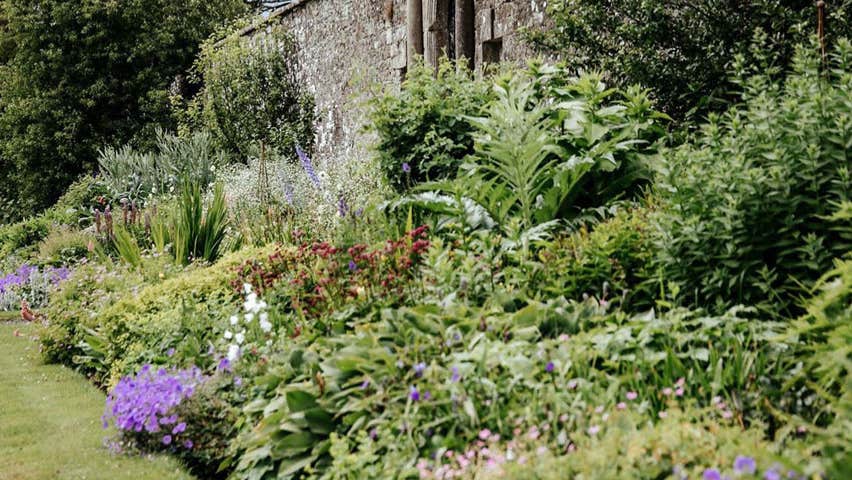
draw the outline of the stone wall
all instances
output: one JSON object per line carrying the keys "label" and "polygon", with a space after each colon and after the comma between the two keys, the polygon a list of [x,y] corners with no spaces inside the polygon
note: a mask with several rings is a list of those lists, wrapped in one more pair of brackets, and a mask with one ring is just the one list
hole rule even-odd
{"label": "stone wall", "polygon": [[[364,104],[373,86],[395,86],[404,78],[406,67],[407,32],[406,23],[406,0],[299,0],[271,14],[264,24],[244,30],[243,35],[250,35],[272,24],[281,24],[293,34],[299,45],[304,81],[316,98],[318,111],[317,139],[316,152],[320,158],[339,158],[343,156],[364,154],[362,148],[371,142],[362,131],[366,121]],[[524,27],[537,27],[544,24],[546,0],[476,0],[476,65],[479,70],[484,63],[499,61],[522,61],[532,54],[517,32]]]}

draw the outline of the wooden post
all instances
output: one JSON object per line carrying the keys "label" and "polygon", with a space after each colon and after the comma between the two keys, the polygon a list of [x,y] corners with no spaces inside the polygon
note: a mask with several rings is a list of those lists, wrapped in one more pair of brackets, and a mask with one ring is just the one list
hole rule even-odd
{"label": "wooden post", "polygon": [[475,48],[475,17],[474,0],[455,0],[455,50],[457,58],[461,62],[464,58],[467,65],[471,70],[474,68]]}
{"label": "wooden post", "polygon": [[430,65],[437,70],[441,54],[446,49],[448,42],[449,14],[447,0],[423,0],[424,55],[426,65]]}
{"label": "wooden post", "polygon": [[407,44],[407,63],[409,69],[415,64],[416,56],[423,55],[424,46],[423,37],[423,17],[422,0],[407,0],[407,33],[408,37]]}

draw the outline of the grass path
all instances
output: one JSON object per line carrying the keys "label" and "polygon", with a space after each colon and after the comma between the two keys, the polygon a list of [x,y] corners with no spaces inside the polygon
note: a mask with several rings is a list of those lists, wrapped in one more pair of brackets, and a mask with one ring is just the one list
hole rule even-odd
{"label": "grass path", "polygon": [[[175,460],[162,457],[147,458],[113,455],[101,445],[106,434],[99,423],[106,397],[82,377],[69,369],[55,365],[43,365],[39,360],[37,343],[31,338],[34,326],[21,323],[0,323],[0,480],[157,480],[192,479],[179,466]],[[22,336],[13,335],[16,329]]]}

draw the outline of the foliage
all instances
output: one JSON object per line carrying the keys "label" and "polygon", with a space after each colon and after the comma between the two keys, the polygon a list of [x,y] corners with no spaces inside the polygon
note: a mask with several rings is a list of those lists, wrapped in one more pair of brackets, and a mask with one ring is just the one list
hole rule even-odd
{"label": "foliage", "polygon": [[474,79],[472,74],[464,65],[443,61],[437,71],[421,62],[410,68],[399,91],[386,92],[372,100],[369,129],[378,135],[377,152],[382,172],[394,189],[404,191],[424,181],[454,178],[459,166],[466,155],[473,153],[473,134],[475,129],[468,117],[480,117],[484,112],[484,106],[493,98],[488,81]]}
{"label": "foliage", "polygon": [[820,75],[817,57],[804,49],[796,56],[795,69],[782,84],[764,75],[753,76],[744,84],[743,102],[722,116],[712,116],[695,140],[668,153],[657,187],[662,205],[656,223],[659,262],[667,280],[679,283],[685,302],[704,305],[756,304],[771,313],[795,310],[794,299],[825,271],[835,257],[852,249],[846,228],[828,218],[836,204],[848,200],[852,186],[848,154],[852,138],[852,110],[850,58],[852,44],[842,39],[833,55],[833,69],[828,79]]}
{"label": "foliage", "polygon": [[382,247],[371,249],[366,245],[357,244],[346,249],[335,247],[327,243],[303,243],[297,248],[276,251],[263,262],[255,260],[242,265],[238,272],[238,278],[231,283],[238,291],[248,284],[261,294],[272,293],[270,298],[276,300],[280,309],[292,309],[302,317],[321,320],[334,311],[344,310],[351,303],[372,304],[382,302],[395,303],[411,295],[412,284],[421,256],[430,245],[425,227],[419,227],[401,238],[387,241]]}
{"label": "foliage", "polygon": [[[817,30],[817,15],[812,2],[803,0],[763,0],[747,2],[722,0],[672,1],[623,0],[604,2],[592,0],[558,0],[548,3],[548,13],[556,27],[530,35],[533,44],[544,50],[559,54],[571,68],[607,71],[615,83],[621,85],[639,84],[652,89],[661,110],[681,120],[695,112],[704,113],[709,108],[719,108],[713,102],[728,97],[732,86],[728,81],[728,73],[737,54],[749,55],[754,36],[762,37],[760,57],[766,55],[782,68],[791,63],[796,44],[804,41]],[[827,2],[827,41],[832,44],[842,37],[852,35],[852,1]]]}
{"label": "foliage", "polygon": [[495,84],[496,99],[486,108],[486,116],[470,120],[478,130],[474,133],[476,153],[461,167],[463,171],[455,181],[422,185],[421,190],[442,189],[460,197],[470,198],[485,210],[490,218],[504,229],[514,222],[522,229],[528,229],[553,220],[577,217],[583,208],[600,206],[620,197],[633,194],[650,178],[649,162],[656,151],[655,141],[662,132],[657,123],[661,116],[651,109],[649,100],[641,91],[634,89],[623,92],[606,88],[595,74],[572,79],[565,70],[534,65],[528,72],[516,74]]}
{"label": "foliage", "polygon": [[95,240],[94,236],[87,232],[82,230],[73,230],[67,227],[61,226],[49,232],[46,238],[39,243],[37,257],[39,262],[46,265],[60,266],[77,262],[89,256],[89,249]]}
{"label": "foliage", "polygon": [[4,99],[0,113],[0,196],[16,202],[15,214],[22,216],[30,215],[54,202],[75,178],[94,169],[98,149],[104,145],[131,142],[141,147],[152,134],[155,126],[170,127],[169,90],[176,78],[184,74],[191,65],[202,41],[220,24],[245,10],[240,0],[174,2],[166,0],[137,0],[117,2],[70,2],[55,0],[40,2],[37,10],[26,0],[4,0],[3,5],[4,27],[0,33],[2,43],[11,44],[10,55],[0,71],[0,96]]}
{"label": "foliage", "polygon": [[127,144],[119,149],[109,147],[102,150],[98,162],[102,181],[109,189],[115,199],[125,198],[136,201],[178,191],[184,178],[205,187],[214,181],[216,169],[223,167],[226,161],[225,155],[215,149],[211,135],[205,132],[194,133],[186,139],[157,130],[156,151],[150,152],[137,151]]}
{"label": "foliage", "polygon": [[6,311],[19,310],[22,305],[22,301],[26,301],[32,308],[39,308],[46,306],[49,293],[68,278],[70,272],[66,267],[58,268],[48,267],[40,271],[38,267],[23,264],[16,271],[0,276],[0,311]]}
{"label": "foliage", "polygon": [[[481,463],[472,468],[469,478],[489,478],[496,473],[502,473],[501,478],[551,480],[566,478],[631,478],[642,479],[725,478],[720,474],[732,474],[731,478],[806,478],[819,472],[820,462],[807,457],[801,440],[787,443],[770,443],[760,435],[760,428],[744,429],[740,426],[716,419],[710,411],[693,408],[671,409],[668,416],[655,424],[647,424],[641,416],[627,410],[614,413],[599,430],[578,436],[570,448],[551,449],[542,442],[521,438],[515,440],[515,461],[506,461],[497,465]],[[496,450],[495,445],[489,444],[489,450]]]}
{"label": "foliage", "polygon": [[280,27],[266,32],[262,32],[250,38],[232,35],[220,42],[205,44],[195,67],[205,87],[199,95],[200,122],[213,133],[224,148],[242,158],[256,152],[261,144],[285,154],[292,154],[297,144],[310,149],[313,144],[314,100],[299,79],[300,68],[296,41]]}
{"label": "foliage", "polygon": [[619,211],[611,218],[591,227],[583,226],[573,234],[557,238],[538,253],[541,267],[530,286],[530,290],[545,297],[563,296],[576,300],[586,295],[617,304],[623,309],[639,310],[651,308],[656,295],[652,262],[655,254],[648,218],[652,210],[642,207]]}
{"label": "foliage", "polygon": [[218,183],[214,189],[212,197],[205,208],[200,184],[184,179],[181,194],[175,209],[170,214],[168,221],[168,237],[172,245],[172,253],[174,258],[178,263],[186,265],[193,261],[198,260],[213,262],[219,257],[228,224],[228,216],[223,187]]}

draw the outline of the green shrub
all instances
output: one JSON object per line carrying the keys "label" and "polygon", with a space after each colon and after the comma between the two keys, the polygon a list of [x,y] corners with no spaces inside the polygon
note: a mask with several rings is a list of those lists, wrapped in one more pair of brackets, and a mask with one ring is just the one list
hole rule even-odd
{"label": "green shrub", "polygon": [[810,286],[830,266],[833,258],[852,249],[846,228],[828,218],[838,203],[849,200],[852,183],[848,153],[852,138],[850,119],[852,115],[852,44],[842,39],[832,54],[833,66],[830,75],[820,75],[819,58],[804,48],[797,56],[794,70],[784,82],[774,82],[765,75],[754,76],[744,84],[743,102],[722,116],[712,116],[695,140],[668,153],[657,187],[662,206],[655,222],[660,264],[666,279],[680,284],[683,300],[695,305],[726,305],[741,303],[757,305],[771,313],[795,311],[795,298]]}
{"label": "green shrub", "polygon": [[493,97],[488,80],[474,80],[473,74],[462,65],[443,60],[437,71],[421,62],[410,69],[399,91],[386,92],[372,102],[369,129],[378,135],[377,151],[381,169],[392,186],[398,191],[404,191],[416,184],[431,180],[437,180],[454,177],[464,157],[473,152],[473,136],[474,128],[468,117],[482,116],[485,106]]}
{"label": "green shrub", "polygon": [[[461,167],[463,172],[453,181],[423,184],[421,190],[441,190],[475,203],[484,210],[492,221],[505,229],[516,222],[524,230],[558,219],[571,219],[581,214],[584,208],[599,207],[613,200],[634,195],[651,176],[650,160],[655,154],[662,131],[658,123],[663,116],[652,110],[647,96],[636,88],[622,92],[606,88],[598,76],[589,74],[575,79],[564,69],[535,65],[525,72],[513,74],[495,85],[495,98],[486,108],[484,116],[470,119],[475,128],[475,152]],[[448,199],[438,198],[434,203],[445,205]]]}
{"label": "green shrub", "polygon": [[[605,2],[593,0],[557,0],[548,3],[548,13],[556,27],[533,35],[531,39],[538,47],[561,55],[571,68],[607,71],[618,85],[639,84],[652,90],[661,110],[681,120],[695,109],[703,114],[715,99],[728,97],[732,87],[727,76],[737,54],[748,55],[753,39],[758,32],[765,36],[759,57],[767,54],[782,69],[791,62],[796,44],[806,41],[809,35],[816,33],[816,10],[810,0],[760,0],[756,1],[704,0],[674,2],[662,0],[620,0]],[[842,0],[827,3],[827,39],[830,44],[852,33],[852,1]]]}
{"label": "green shrub", "polygon": [[102,149],[98,160],[102,181],[109,189],[115,199],[126,198],[132,200],[141,200],[175,192],[181,188],[181,179],[186,178],[205,187],[214,182],[216,169],[225,166],[226,160],[224,154],[216,150],[211,135],[205,132],[194,133],[186,139],[157,130],[156,151],[150,152],[138,151],[127,145],[119,149],[111,148]]}
{"label": "green shrub", "polygon": [[37,258],[40,263],[47,265],[52,265],[57,266],[74,263],[89,256],[89,247],[96,241],[95,237],[86,231],[70,229],[70,228],[63,226],[54,229],[48,234],[46,238],[39,243]]}
{"label": "green shrub", "polygon": [[310,152],[314,139],[314,100],[299,77],[300,67],[296,41],[280,26],[268,32],[260,32],[250,38],[233,34],[219,43],[209,42],[202,47],[202,52],[195,66],[200,75],[205,89],[199,94],[195,108],[200,108],[200,120],[203,126],[213,132],[223,147],[242,158],[257,154],[260,143],[283,154],[294,156],[296,145]]}
{"label": "green shrub", "polygon": [[542,267],[531,283],[530,288],[532,292],[546,298],[561,296],[572,299],[580,299],[584,294],[634,310],[646,310],[654,306],[655,292],[653,264],[654,253],[649,221],[650,210],[645,207],[626,210],[620,210],[611,218],[589,228],[584,226],[571,235],[557,238],[538,253]]}

